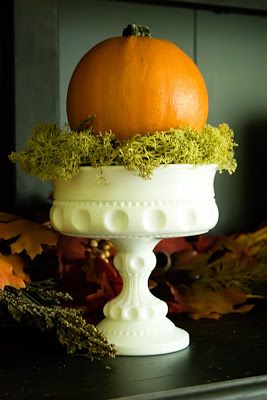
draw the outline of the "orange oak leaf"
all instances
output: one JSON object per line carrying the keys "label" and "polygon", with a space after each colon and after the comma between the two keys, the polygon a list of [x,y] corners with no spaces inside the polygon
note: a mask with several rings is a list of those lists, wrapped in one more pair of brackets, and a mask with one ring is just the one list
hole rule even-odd
{"label": "orange oak leaf", "polygon": [[42,245],[50,245],[55,246],[57,242],[57,234],[51,230],[45,225],[34,222],[29,221],[25,219],[18,219],[13,221],[5,223],[0,223],[0,238],[5,239],[5,240],[18,237],[11,245],[11,250],[12,254],[18,254],[25,250],[32,260],[36,255],[43,253],[42,252],[43,250]]}
{"label": "orange oak leaf", "polygon": [[233,313],[245,313],[251,310],[255,306],[252,304],[246,304],[247,299],[247,295],[239,290],[235,288],[225,288],[225,289],[214,291],[207,290],[207,291],[200,294],[196,294],[190,295],[183,297],[183,302],[185,303],[191,317],[196,320],[202,318],[214,319],[218,319],[222,316],[226,314]]}
{"label": "orange oak leaf", "polygon": [[31,280],[29,275],[24,271],[25,263],[23,259],[20,255],[16,254],[12,254],[14,255],[6,255],[4,256],[7,261],[12,265],[14,275],[24,280],[25,283],[29,283]]}
{"label": "orange oak leaf", "polygon": [[0,254],[0,289],[4,289],[6,285],[7,286],[11,286],[18,289],[23,288],[26,286],[24,280],[20,277],[15,275],[14,273],[13,266],[11,263],[4,255]]}

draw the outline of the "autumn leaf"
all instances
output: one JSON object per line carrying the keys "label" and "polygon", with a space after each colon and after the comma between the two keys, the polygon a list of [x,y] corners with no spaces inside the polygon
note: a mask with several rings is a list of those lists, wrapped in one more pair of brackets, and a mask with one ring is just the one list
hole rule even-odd
{"label": "autumn leaf", "polygon": [[203,318],[214,319],[218,319],[224,315],[231,313],[245,313],[250,311],[254,306],[254,304],[246,304],[248,298],[251,298],[251,295],[248,295],[236,288],[224,288],[224,289],[215,291],[206,289],[200,292],[193,292],[191,291],[186,294],[182,294],[172,285],[168,283],[172,297],[172,300],[168,301],[169,313],[186,313],[196,320]]}
{"label": "autumn leaf", "polygon": [[16,254],[12,255],[6,255],[4,256],[8,263],[9,262],[12,266],[14,275],[22,279],[25,283],[29,283],[31,280],[29,275],[24,271],[25,263],[23,259],[20,255]]}
{"label": "autumn leaf", "polygon": [[168,307],[168,313],[170,314],[174,314],[187,313],[189,310],[183,297],[179,291],[170,283],[167,281],[166,280],[166,284],[169,289],[172,296],[172,300],[167,301]]}
{"label": "autumn leaf", "polygon": [[22,277],[14,275],[14,271],[13,266],[9,259],[3,255],[1,253],[0,255],[0,289],[4,289],[6,285],[7,286],[11,286],[18,289],[23,288],[26,286],[24,281]]}
{"label": "autumn leaf", "polygon": [[17,219],[10,222],[4,223],[0,223],[0,237],[6,240],[18,237],[11,245],[11,250],[12,254],[18,254],[25,250],[32,260],[36,255],[43,253],[42,252],[43,250],[42,245],[50,245],[55,246],[57,241],[57,237],[56,233],[51,230],[46,226],[41,224],[29,221],[25,219]]}
{"label": "autumn leaf", "polygon": [[194,248],[195,248],[197,252],[202,252],[202,253],[211,249],[216,243],[219,237],[212,235],[203,234],[198,236],[196,241],[194,244]]}
{"label": "autumn leaf", "polygon": [[185,250],[191,250],[192,246],[186,239],[182,237],[177,237],[179,238],[172,238],[162,239],[157,245],[154,250],[154,252],[165,252],[171,255],[171,254],[175,252],[179,252]]}
{"label": "autumn leaf", "polygon": [[250,311],[254,306],[253,304],[246,304],[247,299],[247,295],[239,290],[235,288],[226,288],[221,290],[215,291],[207,290],[200,293],[191,294],[183,297],[183,302],[188,310],[191,317],[196,320],[201,318],[218,319],[222,316],[226,314],[233,313],[245,313]]}
{"label": "autumn leaf", "polygon": [[86,255],[86,250],[88,249],[89,243],[88,245],[89,240],[88,238],[59,235],[59,238],[57,244],[57,250],[58,256],[62,262],[67,263],[71,263],[87,259],[89,255]]}

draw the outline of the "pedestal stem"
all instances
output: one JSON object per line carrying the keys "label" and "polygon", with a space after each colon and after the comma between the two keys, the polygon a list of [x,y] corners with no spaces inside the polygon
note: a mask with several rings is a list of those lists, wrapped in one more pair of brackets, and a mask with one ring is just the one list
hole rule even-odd
{"label": "pedestal stem", "polygon": [[121,275],[123,280],[123,287],[121,293],[114,299],[106,304],[104,308],[104,315],[108,318],[129,321],[137,321],[157,318],[166,315],[168,310],[166,303],[158,299],[152,295],[148,287],[148,280],[150,275],[156,264],[156,258],[153,249],[158,241],[146,239],[136,239],[128,241],[115,241],[118,252],[114,259],[114,265]]}
{"label": "pedestal stem", "polygon": [[136,355],[159,354],[176,351],[186,347],[189,343],[189,336],[186,332],[176,327],[166,316],[168,309],[166,303],[152,295],[148,287],[148,280],[150,275],[156,264],[156,258],[153,250],[158,240],[147,238],[142,238],[138,239],[120,239],[113,242],[118,251],[115,257],[114,262],[115,266],[122,276],[123,282],[123,287],[121,292],[118,296],[107,303],[104,308],[105,319],[97,326],[117,348],[120,354],[127,355]]}

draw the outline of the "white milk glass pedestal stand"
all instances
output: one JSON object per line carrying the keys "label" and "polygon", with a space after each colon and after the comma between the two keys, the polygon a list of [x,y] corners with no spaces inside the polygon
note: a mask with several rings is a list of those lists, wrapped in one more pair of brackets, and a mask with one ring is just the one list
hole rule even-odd
{"label": "white milk glass pedestal stand", "polygon": [[217,166],[213,164],[198,166],[182,164],[164,166],[157,168],[150,179],[146,180],[120,166],[103,167],[99,169],[88,167],[81,167],[79,174],[70,180],[54,182],[54,200],[50,215],[54,228],[65,235],[111,240],[118,251],[113,261],[123,280],[123,287],[121,293],[105,305],[104,310],[105,317],[97,326],[104,334],[110,342],[114,343],[120,355],[153,355],[173,352],[183,349],[189,345],[189,336],[187,332],[175,326],[167,317],[167,304],[154,296],[148,289],[148,279],[157,262],[153,249],[162,238],[191,236],[206,232],[215,226],[218,220],[218,210],[214,197],[214,182]]}

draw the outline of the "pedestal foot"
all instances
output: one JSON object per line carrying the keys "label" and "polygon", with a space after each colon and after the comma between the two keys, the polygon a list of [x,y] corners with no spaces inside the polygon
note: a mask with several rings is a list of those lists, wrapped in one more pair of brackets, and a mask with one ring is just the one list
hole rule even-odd
{"label": "pedestal foot", "polygon": [[126,322],[113,321],[106,318],[98,324],[98,328],[102,331],[109,341],[111,343],[113,343],[118,351],[119,355],[137,356],[152,355],[156,355],[175,352],[186,348],[189,344],[189,334],[184,330],[175,326],[167,317],[162,320],[145,322]]}

